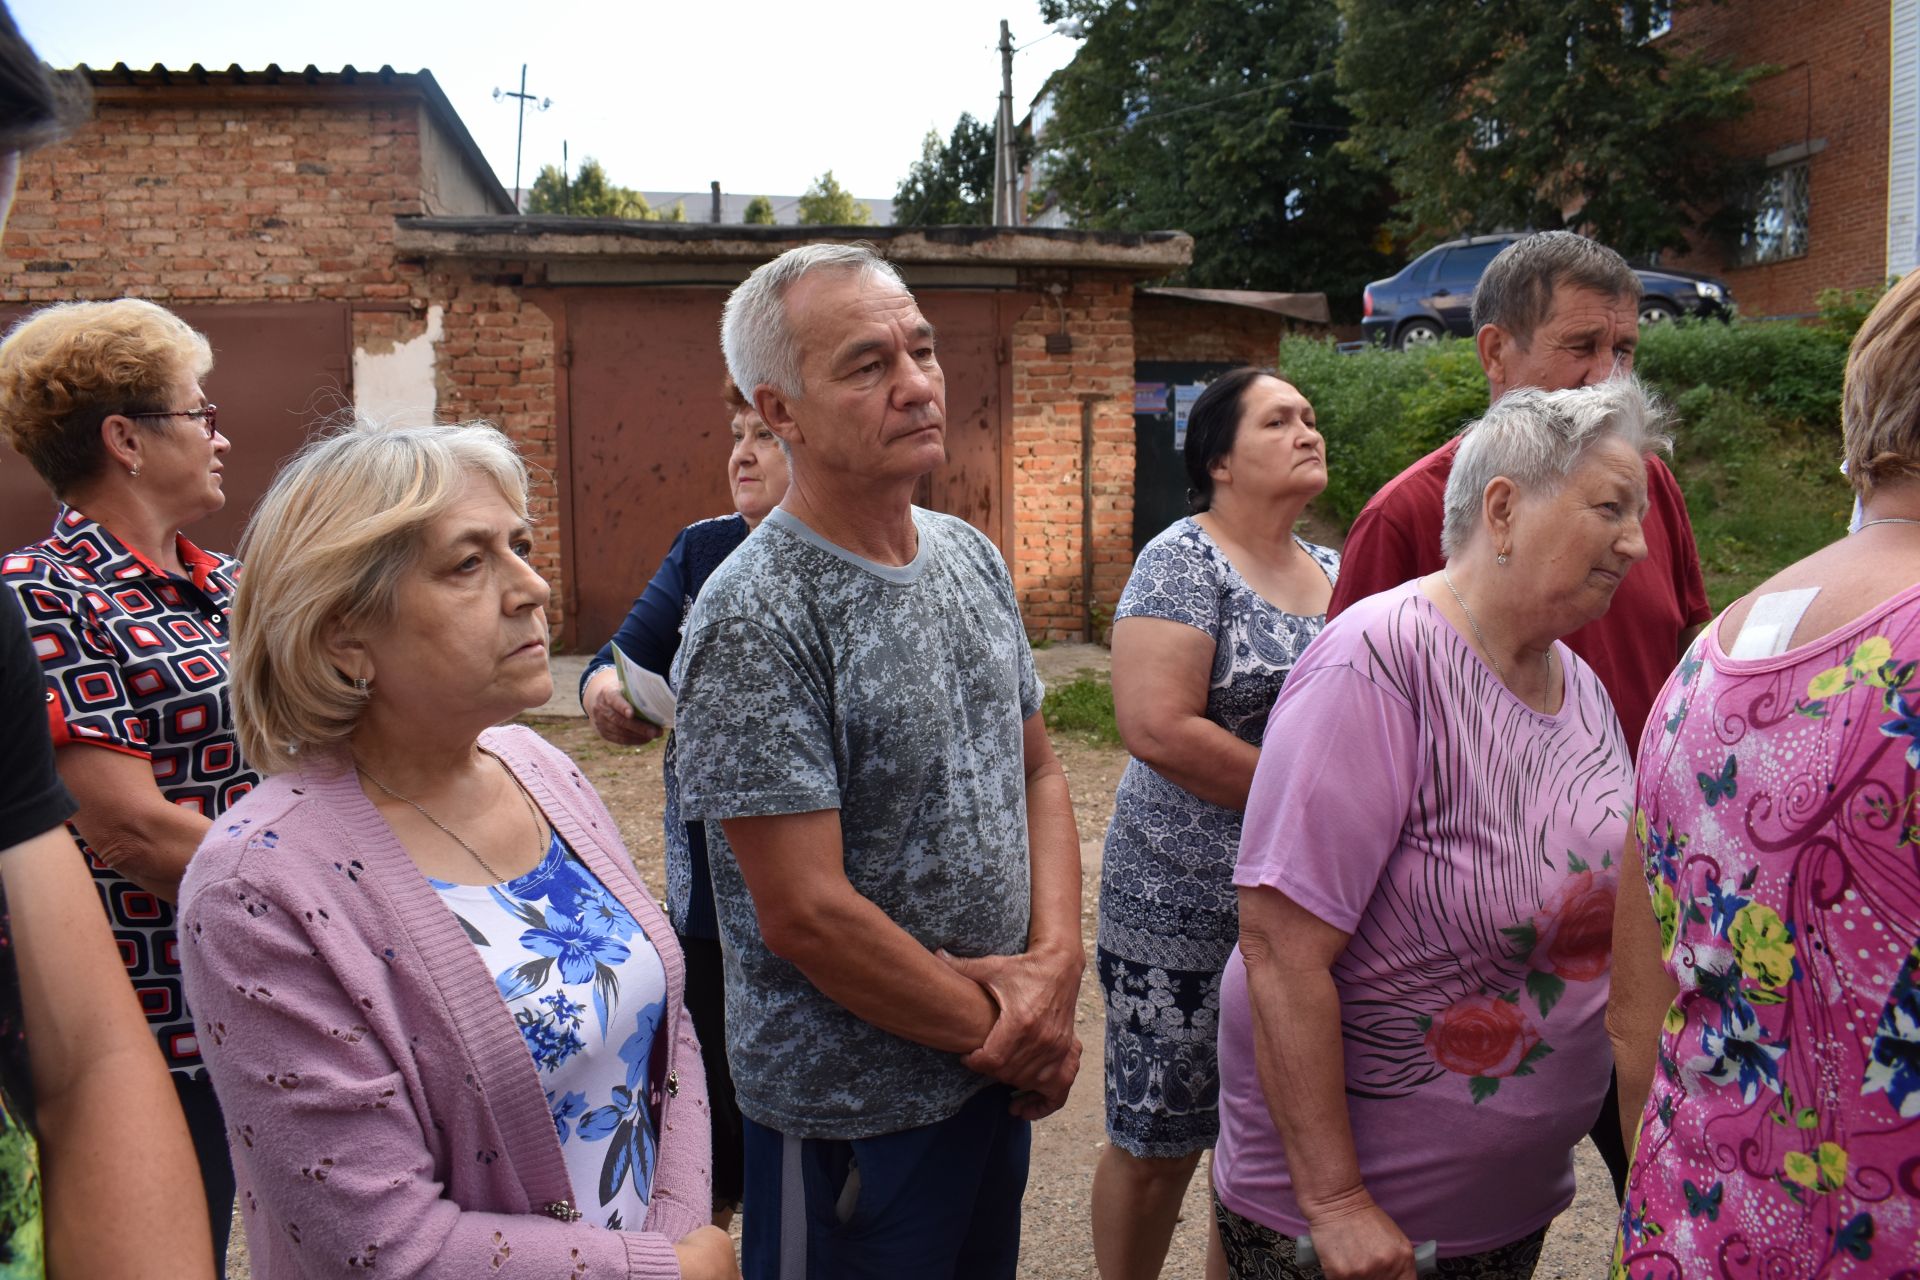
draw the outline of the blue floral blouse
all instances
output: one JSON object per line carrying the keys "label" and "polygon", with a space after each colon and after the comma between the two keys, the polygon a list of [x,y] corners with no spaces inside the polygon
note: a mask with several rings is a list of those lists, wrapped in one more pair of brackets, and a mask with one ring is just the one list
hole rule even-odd
{"label": "blue floral blouse", "polygon": [[517,878],[498,885],[460,885],[429,878],[485,961],[540,1073],[575,1195],[583,1215],[609,1229],[638,1229],[648,1209],[658,1136],[647,1098],[646,1075],[665,1012],[666,978],[661,959],[634,919],[555,833],[540,866]]}

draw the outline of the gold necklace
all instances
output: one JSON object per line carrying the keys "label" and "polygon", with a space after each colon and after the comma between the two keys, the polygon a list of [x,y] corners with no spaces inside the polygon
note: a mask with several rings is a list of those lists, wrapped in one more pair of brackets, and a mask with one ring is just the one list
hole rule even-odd
{"label": "gold necklace", "polygon": [[[504,883],[507,879],[492,868],[473,846],[429,813],[417,802],[392,790],[363,766],[356,757],[354,761],[356,771],[365,777],[386,796],[409,806],[465,850],[495,883]],[[526,804],[533,820],[537,838],[543,829],[536,806],[512,772],[496,754],[484,748],[479,749],[498,763]],[[537,852],[543,857],[545,850],[543,841]]]}
{"label": "gold necklace", "polygon": [[[1474,616],[1455,586],[1447,569],[1443,567],[1441,574],[1446,585],[1464,614],[1479,646],[1503,684],[1507,683],[1505,672],[1480,629]],[[1551,648],[1542,654],[1546,664],[1546,676],[1550,688],[1551,680]]]}

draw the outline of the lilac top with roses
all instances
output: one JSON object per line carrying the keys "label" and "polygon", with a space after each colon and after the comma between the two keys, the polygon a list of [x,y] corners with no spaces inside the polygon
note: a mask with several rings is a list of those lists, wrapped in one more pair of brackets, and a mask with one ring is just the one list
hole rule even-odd
{"label": "lilac top with roses", "polygon": [[1667,1015],[1617,1241],[1613,1276],[1639,1279],[1920,1275],[1920,887],[1920,587],[1913,587],[1838,631],[1770,659],[1730,660],[1709,627],[1668,682],[1644,734],[1635,829],[1668,968],[1681,989]]}
{"label": "lilac top with roses", "polygon": [[[1349,1109],[1361,1174],[1371,1195],[1413,1240],[1437,1239],[1442,1257],[1484,1252],[1539,1230],[1572,1200],[1572,1151],[1594,1120],[1608,1085],[1610,1057],[1603,1026],[1618,860],[1632,795],[1631,765],[1610,699],[1590,668],[1562,644],[1554,647],[1566,694],[1556,715],[1541,714],[1516,699],[1412,582],[1360,602],[1330,623],[1296,666],[1271,715],[1248,807],[1234,883],[1277,890],[1352,938],[1332,970],[1340,998]],[[1244,964],[1237,948],[1223,974],[1221,1024],[1222,1122],[1213,1175],[1221,1199],[1236,1213],[1288,1234],[1304,1231],[1283,1149],[1257,1079]]]}

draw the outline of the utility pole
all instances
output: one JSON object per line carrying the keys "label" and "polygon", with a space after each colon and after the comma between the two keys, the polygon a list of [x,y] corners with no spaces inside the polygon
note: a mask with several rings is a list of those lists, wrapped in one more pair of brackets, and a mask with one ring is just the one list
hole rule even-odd
{"label": "utility pole", "polygon": [[1014,50],[1008,22],[1001,19],[999,48],[1002,68],[1002,84],[996,129],[995,171],[992,221],[994,225],[1010,226],[1019,224],[1016,194],[1018,179],[1012,100],[1012,62]]}
{"label": "utility pole", "polygon": [[563,162],[561,174],[563,194],[563,212],[568,215],[572,215],[570,181],[570,164],[569,145],[568,141],[563,139]]}
{"label": "utility pole", "polygon": [[[496,101],[506,98],[518,99],[518,119],[516,135],[516,158],[514,176],[514,196],[517,212],[521,194],[521,168],[525,110],[528,103],[534,101],[534,96],[526,91],[527,65],[522,64],[519,92],[504,91],[497,87],[493,90],[493,96]],[[537,101],[536,110],[545,111],[552,105],[551,99],[542,98]]]}

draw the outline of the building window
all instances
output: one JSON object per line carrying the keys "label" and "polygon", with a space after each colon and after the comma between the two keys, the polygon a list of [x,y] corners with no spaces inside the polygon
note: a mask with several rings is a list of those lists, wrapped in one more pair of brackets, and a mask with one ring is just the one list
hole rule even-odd
{"label": "building window", "polygon": [[1749,222],[1741,238],[1740,259],[1741,265],[1754,265],[1786,260],[1804,255],[1808,252],[1809,165],[1804,161],[1771,169],[1764,177],[1755,192]]}
{"label": "building window", "polygon": [[[1659,38],[1672,30],[1673,0],[1641,0],[1621,5],[1621,18],[1623,31],[1643,42]],[[1642,30],[1640,23],[1646,24]]]}

